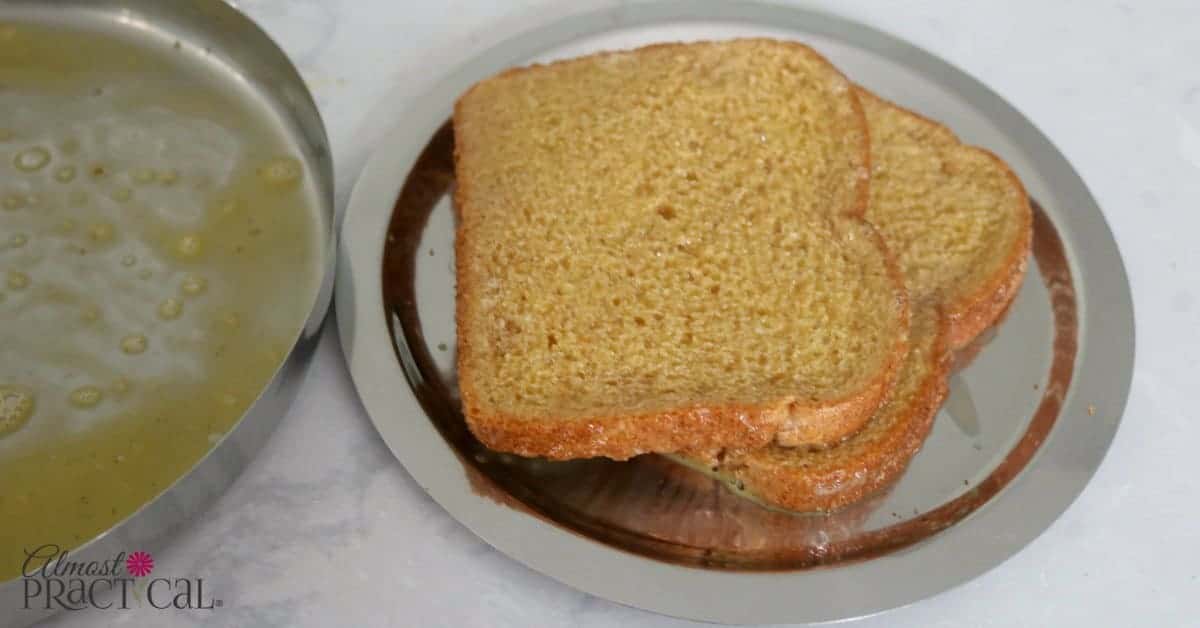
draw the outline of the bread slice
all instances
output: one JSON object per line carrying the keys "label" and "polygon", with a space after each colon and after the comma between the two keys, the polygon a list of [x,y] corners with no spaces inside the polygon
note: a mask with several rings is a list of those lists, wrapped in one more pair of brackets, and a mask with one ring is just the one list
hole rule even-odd
{"label": "bread slice", "polygon": [[852,503],[890,484],[901,474],[928,434],[937,411],[947,392],[947,375],[951,355],[947,347],[949,322],[933,308],[919,307],[914,309],[909,351],[892,397],[862,431],[837,446],[819,450],[790,448],[774,445],[753,450],[727,450],[716,456],[693,456],[680,461],[715,475],[743,493],[768,505],[796,511],[832,511]]}
{"label": "bread slice", "polygon": [[858,88],[857,92],[870,124],[872,160],[871,197],[866,216],[884,235],[889,247],[899,258],[913,302],[935,301],[941,304],[950,322],[950,345],[957,349],[965,346],[997,320],[1017,293],[1025,273],[1031,244],[1032,212],[1022,183],[1002,160],[984,149],[962,144],[948,128]]}
{"label": "bread slice", "polygon": [[862,109],[845,77],[807,46],[768,40],[659,45],[513,70],[475,85],[457,102],[454,118],[456,147],[458,375],[464,412],[472,432],[490,449],[557,459],[603,456],[621,459],[648,452],[762,446],[774,440],[790,444],[828,444],[862,428],[890,389],[906,350],[908,312],[903,276],[873,227],[861,220],[867,199],[869,143]]}
{"label": "bread slice", "polygon": [[949,129],[857,88],[869,122],[873,163],[868,218],[878,227],[900,259],[914,308],[909,353],[891,399],[860,433],[833,447],[817,451],[772,446],[760,449],[698,452],[674,459],[711,474],[768,505],[800,511],[830,511],[846,505],[896,480],[926,437],[945,394],[952,349],[965,347],[999,320],[1009,308],[1025,273],[1031,237],[1031,212],[1023,187],[1006,165],[989,152],[961,144]]}

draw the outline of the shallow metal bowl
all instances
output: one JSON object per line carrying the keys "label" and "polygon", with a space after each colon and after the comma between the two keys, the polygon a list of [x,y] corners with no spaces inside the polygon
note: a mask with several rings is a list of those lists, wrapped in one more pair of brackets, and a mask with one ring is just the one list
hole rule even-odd
{"label": "shallow metal bowl", "polygon": [[[208,507],[228,487],[260,449],[287,410],[310,363],[330,301],[333,285],[335,252],[332,166],[326,132],[311,94],[285,53],[251,20],[221,0],[1,0],[0,20],[31,21],[113,31],[153,41],[177,41],[203,59],[227,81],[253,93],[286,131],[304,159],[313,178],[318,226],[323,239],[320,286],[310,307],[305,324],[283,363],[249,409],[219,442],[187,472],[156,497],[98,537],[71,551],[71,561],[104,560],[130,548],[155,550],[176,534],[187,521]],[[54,611],[23,608],[23,581],[18,578],[0,583],[0,626],[24,626],[45,618]]]}

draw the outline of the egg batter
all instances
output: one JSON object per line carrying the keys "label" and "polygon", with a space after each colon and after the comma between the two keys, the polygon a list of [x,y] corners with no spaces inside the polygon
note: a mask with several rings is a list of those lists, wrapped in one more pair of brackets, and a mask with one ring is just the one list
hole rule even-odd
{"label": "egg batter", "polygon": [[315,190],[300,153],[261,105],[205,72],[203,64],[176,46],[134,43],[114,34],[0,22],[0,581],[17,576],[26,549],[53,542],[69,549],[82,544],[134,512],[193,466],[238,420],[270,380],[297,337],[318,289],[322,248]]}

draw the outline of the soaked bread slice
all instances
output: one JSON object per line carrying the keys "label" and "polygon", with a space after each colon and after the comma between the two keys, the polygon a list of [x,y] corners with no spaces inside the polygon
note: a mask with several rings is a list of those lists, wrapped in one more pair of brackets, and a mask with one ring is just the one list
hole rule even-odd
{"label": "soaked bread slice", "polygon": [[945,396],[949,355],[995,324],[1010,305],[1024,276],[1031,238],[1031,212],[1023,187],[1006,165],[989,152],[961,144],[947,128],[894,105],[860,88],[857,92],[868,116],[873,160],[871,198],[867,214],[899,256],[914,309],[909,352],[891,399],[860,433],[833,447],[817,451],[772,446],[755,450],[727,450],[693,454],[676,460],[710,473],[767,504],[797,511],[833,511],[895,481],[920,447]]}
{"label": "soaked bread slice", "polygon": [[950,353],[947,348],[949,322],[933,308],[919,307],[914,309],[909,351],[892,397],[860,432],[836,446],[818,450],[789,448],[776,445],[750,450],[727,450],[717,455],[700,455],[675,459],[714,475],[745,494],[769,506],[798,511],[832,511],[852,503],[892,483],[901,473],[918,450],[929,432],[938,409],[945,397]]}
{"label": "soaked bread slice", "polygon": [[1022,183],[1002,160],[984,149],[962,144],[948,128],[857,88],[869,122],[872,157],[871,197],[866,216],[883,234],[888,245],[899,258],[913,302],[935,301],[942,305],[950,324],[950,346],[958,350],[996,322],[1018,291],[1025,273],[1031,244],[1032,212]]}
{"label": "soaked bread slice", "polygon": [[823,58],[803,45],[765,40],[660,45],[509,71],[473,86],[456,105],[458,376],[466,420],[473,433],[491,449],[559,459],[601,456],[622,459],[647,452],[834,442],[856,431],[874,414],[893,383],[906,350],[908,312],[902,274],[874,229],[860,218],[867,206],[868,141],[865,119],[851,84]]}

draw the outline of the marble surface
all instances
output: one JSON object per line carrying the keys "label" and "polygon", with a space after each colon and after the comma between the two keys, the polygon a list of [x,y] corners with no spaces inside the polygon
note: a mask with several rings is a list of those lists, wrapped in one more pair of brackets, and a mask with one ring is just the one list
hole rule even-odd
{"label": "marble surface", "polygon": [[[953,0],[845,0],[827,3],[832,10],[906,38],[961,67],[998,91],[1042,128],[1076,166],[1104,208],[1126,261],[1136,302],[1138,355],[1132,395],[1116,442],[1091,485],[1061,519],[1026,549],[983,577],[931,599],[854,625],[859,626],[1192,625],[1200,611],[1200,500],[1199,420],[1200,310],[1200,80],[1193,61],[1200,57],[1200,5],[1191,0],[1130,2],[1093,1],[966,3]],[[247,626],[413,625],[428,626],[680,626],[688,624],[598,600],[531,571],[484,545],[431,501],[386,450],[356,399],[330,325],[315,364],[293,409],[260,457],[220,501],[156,558],[164,572],[204,577],[224,606],[214,611],[171,612],[154,610],[71,612],[49,622],[57,626]],[[451,60],[486,41],[490,26],[505,16],[527,14],[537,2],[348,0],[240,0],[237,4],[265,27],[297,62],[324,112],[338,168],[339,201],[343,203],[379,132],[373,111],[383,97],[418,93]]]}

